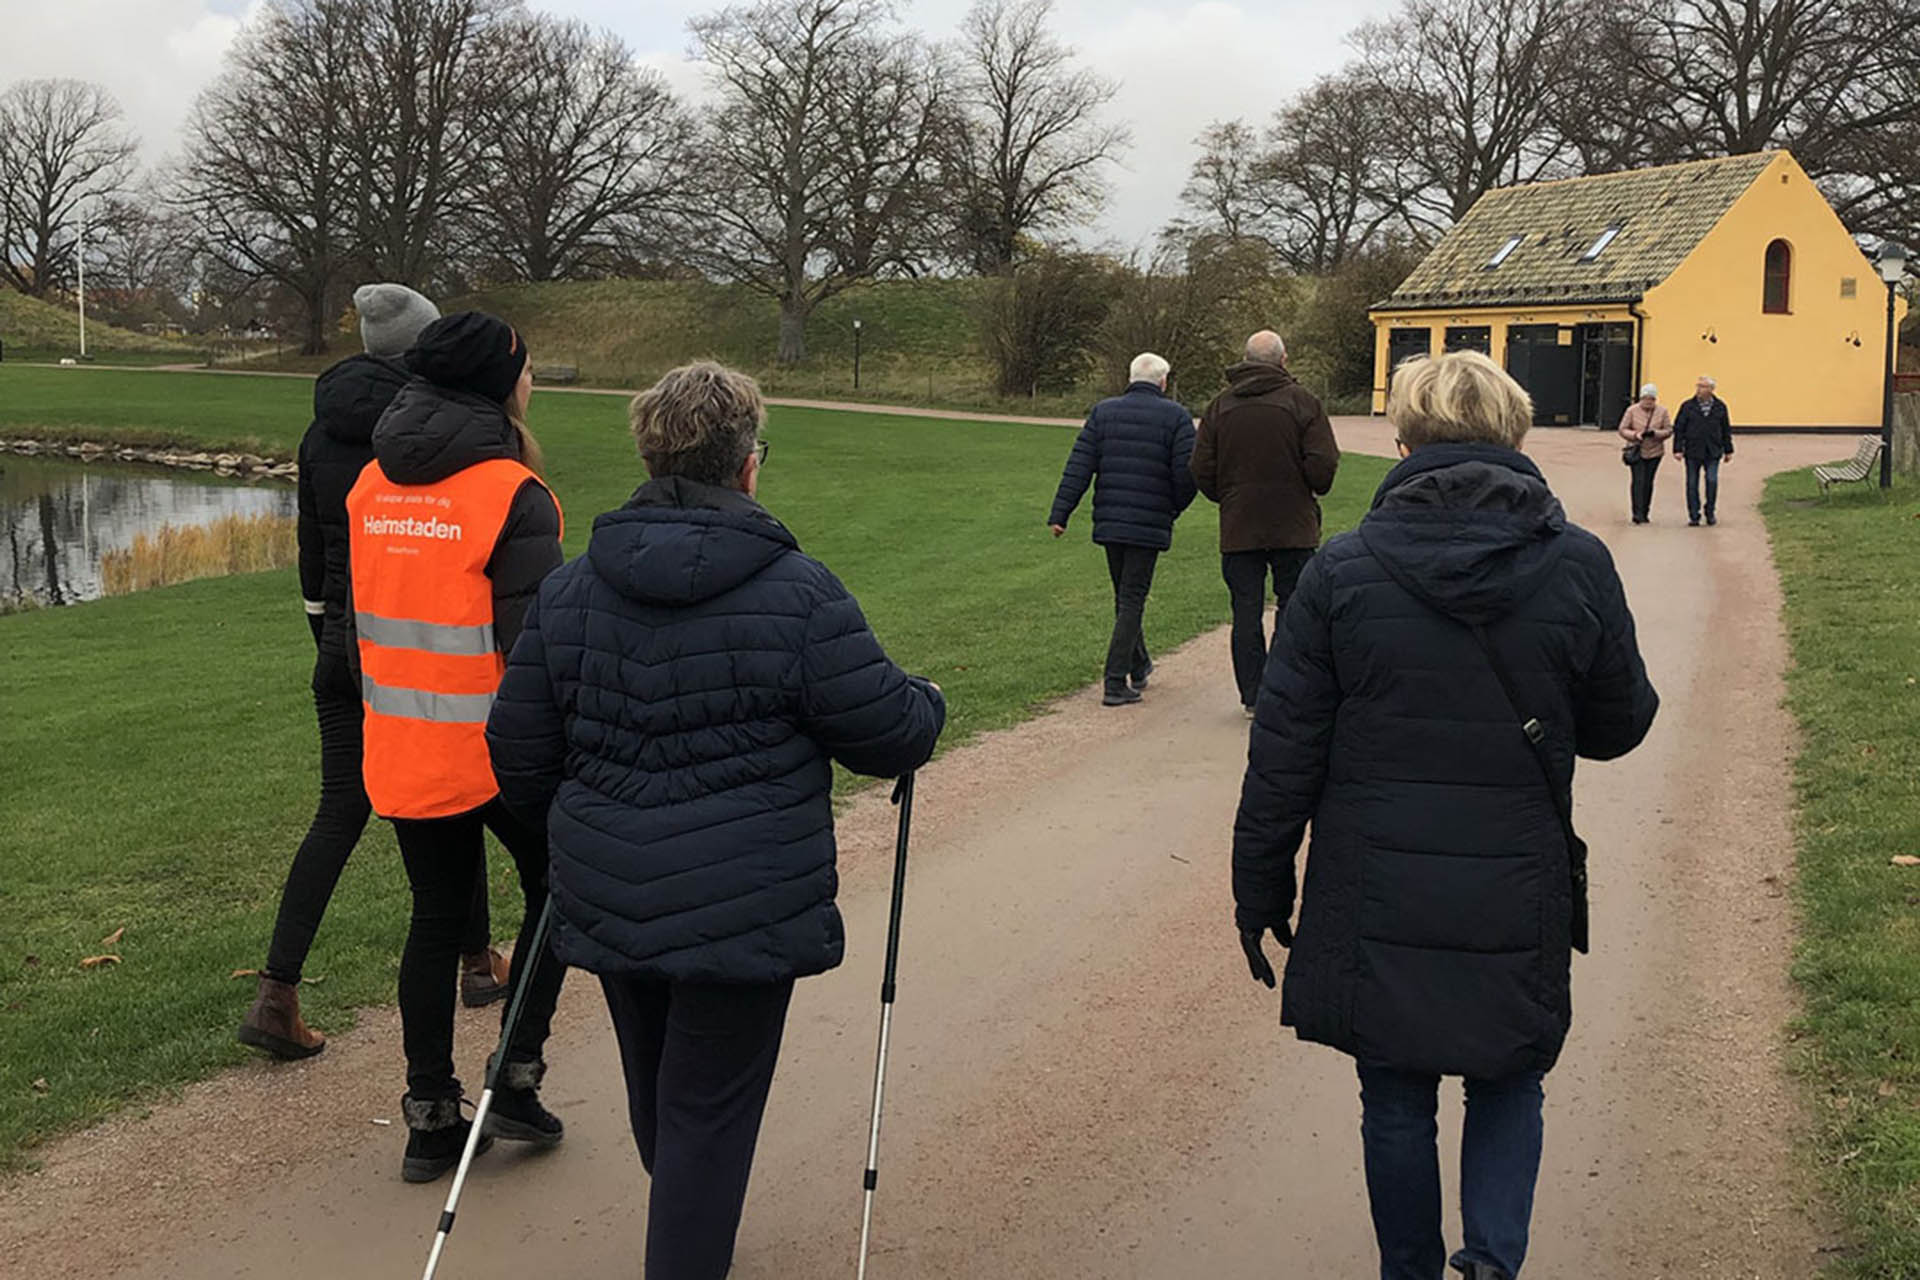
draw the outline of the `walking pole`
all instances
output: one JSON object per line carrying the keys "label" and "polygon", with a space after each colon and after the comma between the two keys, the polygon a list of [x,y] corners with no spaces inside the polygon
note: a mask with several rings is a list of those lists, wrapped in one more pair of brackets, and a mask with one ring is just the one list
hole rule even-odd
{"label": "walking pole", "polygon": [[447,1241],[453,1228],[460,1196],[483,1134],[485,1120],[489,1114],[498,1077],[504,1065],[512,1035],[516,1028],[537,967],[544,952],[553,909],[553,895],[550,888],[530,942],[531,954],[524,959],[521,977],[512,994],[496,1052],[490,1062],[469,1135],[442,1212],[422,1280],[433,1280]]}
{"label": "walking pole", "polygon": [[899,778],[892,800],[900,808],[887,945],[881,997],[881,1016],[871,1117],[867,1165],[864,1177],[864,1205],[857,1280],[865,1280],[871,1234],[884,1086],[896,977],[915,775],[911,771]]}

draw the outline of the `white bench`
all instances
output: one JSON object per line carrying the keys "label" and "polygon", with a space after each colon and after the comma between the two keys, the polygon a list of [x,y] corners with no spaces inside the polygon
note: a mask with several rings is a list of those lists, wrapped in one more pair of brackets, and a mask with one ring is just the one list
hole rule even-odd
{"label": "white bench", "polygon": [[1882,439],[1876,435],[1861,436],[1853,457],[1843,463],[1819,466],[1814,469],[1814,475],[1824,495],[1832,484],[1839,482],[1857,482],[1866,480],[1872,473],[1883,444]]}

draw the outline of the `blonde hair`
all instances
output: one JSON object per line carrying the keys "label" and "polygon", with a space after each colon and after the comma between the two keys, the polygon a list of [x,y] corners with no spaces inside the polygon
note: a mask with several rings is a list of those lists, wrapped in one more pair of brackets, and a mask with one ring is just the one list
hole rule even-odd
{"label": "blonde hair", "polygon": [[717,486],[734,486],[765,422],[765,406],[755,379],[711,361],[699,361],[671,370],[630,403],[630,422],[639,453],[653,478],[674,475]]}
{"label": "blonde hair", "polygon": [[1437,443],[1486,443],[1519,449],[1532,423],[1532,402],[1527,392],[1491,359],[1479,352],[1461,351],[1434,357],[1412,357],[1393,372],[1386,414],[1409,449]]}

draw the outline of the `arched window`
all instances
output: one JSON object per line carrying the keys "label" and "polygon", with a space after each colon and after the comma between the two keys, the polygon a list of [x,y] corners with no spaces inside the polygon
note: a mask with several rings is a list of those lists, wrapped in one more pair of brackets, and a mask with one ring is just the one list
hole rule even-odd
{"label": "arched window", "polygon": [[1785,314],[1789,313],[1792,250],[1784,239],[1775,239],[1766,248],[1764,270],[1763,311],[1769,314]]}

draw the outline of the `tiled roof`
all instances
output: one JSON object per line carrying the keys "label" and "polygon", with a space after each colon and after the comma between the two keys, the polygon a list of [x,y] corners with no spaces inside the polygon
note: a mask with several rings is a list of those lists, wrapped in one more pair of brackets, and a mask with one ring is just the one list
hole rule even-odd
{"label": "tiled roof", "polygon": [[[1637,300],[1676,269],[1768,165],[1775,153],[1767,152],[1499,189],[1484,194],[1380,308],[1454,308]],[[1591,263],[1578,261],[1610,226],[1619,232]],[[1515,236],[1523,237],[1496,268],[1486,264]]]}

